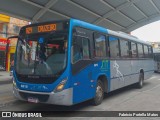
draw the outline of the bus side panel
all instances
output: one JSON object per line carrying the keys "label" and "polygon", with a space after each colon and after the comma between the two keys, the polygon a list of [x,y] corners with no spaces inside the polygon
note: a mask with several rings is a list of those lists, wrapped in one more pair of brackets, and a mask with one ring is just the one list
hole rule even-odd
{"label": "bus side panel", "polygon": [[153,60],[149,59],[145,60],[147,59],[140,59],[138,60],[115,60],[111,61],[111,91],[115,90],[116,89],[136,83],[139,81],[139,76],[141,68],[142,69],[144,70],[144,79],[147,79],[151,77],[154,70],[154,68],[153,64],[154,64]]}
{"label": "bus side panel", "polygon": [[139,81],[139,77],[140,69],[143,68],[143,64],[141,64],[140,60],[131,60],[131,62],[130,66],[132,71],[131,70],[132,75],[131,73],[131,80],[134,82],[129,82],[129,84],[126,84],[126,86],[132,84],[137,83]]}
{"label": "bus side panel", "polygon": [[[111,60],[111,89],[110,87],[111,91],[112,91],[116,89],[124,87],[126,83],[129,84],[128,81],[129,79],[130,81],[131,75],[130,77],[131,72],[130,61],[124,60]],[[131,80],[130,82],[132,82]]]}
{"label": "bus side panel", "polygon": [[[101,75],[105,75],[107,78],[109,83],[110,69],[109,70],[110,65],[110,62],[107,60],[102,60],[98,62],[96,62],[93,64],[91,64],[85,68],[75,75],[72,76],[72,80],[73,84],[72,82],[73,90],[73,104],[76,104],[90,99],[94,97],[95,96],[96,86],[97,81],[99,76]],[[109,91],[109,87],[108,85],[108,89]]]}
{"label": "bus side panel", "polygon": [[154,61],[150,59],[147,60],[146,59],[144,63],[143,61],[144,67],[144,78],[145,80],[150,78],[153,74],[154,70]]}
{"label": "bus side panel", "polygon": [[92,76],[93,72],[92,74],[93,65],[90,65],[88,66],[76,74],[72,76],[72,80],[73,94],[73,104],[79,103],[87,100],[92,98],[94,94],[94,88],[95,90],[94,86],[96,86],[93,84],[96,84],[91,82],[92,78]]}
{"label": "bus side panel", "polygon": [[149,59],[140,59],[138,60],[131,60],[131,64],[132,72],[131,78],[134,82],[135,83],[139,81],[139,76],[141,68],[144,72],[144,79],[148,79],[152,76],[154,69],[154,64],[153,60]]}

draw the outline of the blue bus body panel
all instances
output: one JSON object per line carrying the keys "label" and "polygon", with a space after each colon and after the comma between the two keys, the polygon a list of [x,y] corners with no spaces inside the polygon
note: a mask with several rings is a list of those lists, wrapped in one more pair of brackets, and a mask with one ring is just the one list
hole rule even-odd
{"label": "blue bus body panel", "polygon": [[[17,76],[16,78],[15,70],[13,73],[13,77],[14,76],[17,87],[18,88],[21,90],[24,90],[38,92],[53,92],[53,91],[60,82],[68,76],[68,74],[66,70],[54,83],[50,84],[38,84],[28,83],[24,82],[26,83],[22,82],[19,82]],[[69,82],[67,82],[65,88],[68,88]]]}
{"label": "blue bus body panel", "polygon": [[[36,84],[30,83],[20,82],[17,77],[16,74],[15,70],[13,71],[13,75],[15,79],[16,84],[18,89],[23,90],[29,91],[40,92],[53,92],[53,91],[62,80],[67,78],[68,79],[66,84],[65,83],[64,89],[70,88],[70,82],[72,81],[68,80],[70,79],[70,64],[69,60],[70,62],[71,47],[70,47],[71,45],[70,44],[72,43],[68,42],[68,57],[67,64],[66,68],[63,73],[56,81],[51,84]],[[72,39],[71,38],[71,32],[68,37],[68,40]],[[16,55],[15,57],[15,64],[16,62]],[[17,52],[17,48],[16,46],[16,50]]]}
{"label": "blue bus body panel", "polygon": [[108,83],[108,91],[110,88],[110,62],[107,60],[104,60],[97,62],[93,64],[91,64],[89,65],[78,73],[76,75],[72,76],[73,97],[73,102],[74,104],[79,103],[83,101],[85,101],[94,97],[95,95],[97,81],[99,76],[101,75],[105,75],[107,77]]}
{"label": "blue bus body panel", "polygon": [[[94,63],[93,65],[93,63],[89,65],[83,69],[78,73],[74,75],[73,74],[71,78],[73,90],[73,104],[76,104],[81,102],[84,101],[88,100],[94,97],[95,95],[96,88],[98,77],[101,75],[105,75],[107,77],[108,81],[108,92],[110,88],[110,63],[109,61],[104,59]],[[94,25],[81,21],[73,19],[71,19],[70,23],[71,29],[76,26],[81,27],[92,30],[98,32],[104,33],[107,34],[107,29],[105,29],[101,27]],[[71,44],[72,42],[72,36],[70,36]]]}

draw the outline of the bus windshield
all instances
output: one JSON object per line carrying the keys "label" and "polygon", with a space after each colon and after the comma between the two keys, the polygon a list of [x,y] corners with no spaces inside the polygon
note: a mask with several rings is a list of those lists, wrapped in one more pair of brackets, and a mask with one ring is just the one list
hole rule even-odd
{"label": "bus windshield", "polygon": [[57,74],[61,72],[65,69],[66,65],[67,57],[67,34],[61,33],[47,33],[43,34],[36,34],[26,35],[23,39],[18,41],[17,47],[16,58],[16,71],[18,74],[29,75],[53,75]]}

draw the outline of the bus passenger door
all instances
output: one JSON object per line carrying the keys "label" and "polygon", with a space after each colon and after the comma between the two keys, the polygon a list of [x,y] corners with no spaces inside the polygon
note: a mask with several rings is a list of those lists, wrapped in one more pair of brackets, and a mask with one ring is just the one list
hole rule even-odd
{"label": "bus passenger door", "polygon": [[89,39],[84,37],[76,36],[77,37],[73,39],[72,48],[72,76],[73,94],[73,103],[75,104],[86,100],[91,98],[93,95],[93,88],[91,86],[91,79],[92,75],[91,70],[92,72],[91,63],[90,55],[89,44]]}

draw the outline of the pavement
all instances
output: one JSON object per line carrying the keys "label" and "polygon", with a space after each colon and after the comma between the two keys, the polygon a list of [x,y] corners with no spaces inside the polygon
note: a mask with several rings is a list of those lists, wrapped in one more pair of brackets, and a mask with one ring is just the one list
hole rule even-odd
{"label": "pavement", "polygon": [[[0,112],[3,111],[13,111],[11,112],[17,111],[21,112],[27,111],[32,112],[34,111],[49,112],[52,114],[47,114],[53,116],[44,118],[43,114],[43,118],[32,118],[30,119],[39,120],[76,120],[74,119],[80,120],[84,119],[91,120],[95,120],[99,119],[104,120],[108,119],[111,120],[159,120],[160,115],[159,113],[159,117],[105,117],[105,115],[109,113],[106,112],[118,111],[121,113],[126,113],[125,111],[129,111],[127,113],[131,113],[135,111],[139,112],[137,113],[142,113],[146,111],[148,113],[153,113],[157,111],[158,113],[160,110],[160,74],[153,74],[153,76],[149,79],[144,81],[144,87],[141,89],[137,89],[137,87],[133,85],[117,90],[106,95],[102,103],[103,104],[97,105],[99,106],[94,106],[88,101],[76,105],[70,106],[62,106],[38,103],[36,104],[18,100],[14,98],[12,91],[12,84],[5,84],[0,86]],[[66,113],[66,111],[70,111],[70,113]],[[6,75],[10,74],[6,72]],[[56,111],[60,111],[59,113],[57,112],[56,114]],[[24,118],[20,118],[18,119],[23,119],[24,120]],[[76,113],[75,111],[80,111]],[[59,117],[54,117],[57,116]],[[14,118],[9,118],[12,119]],[[28,119],[30,118],[25,118]]]}
{"label": "pavement", "polygon": [[0,85],[10,83],[12,82],[12,76],[10,76],[10,72],[4,71],[0,71]]}

